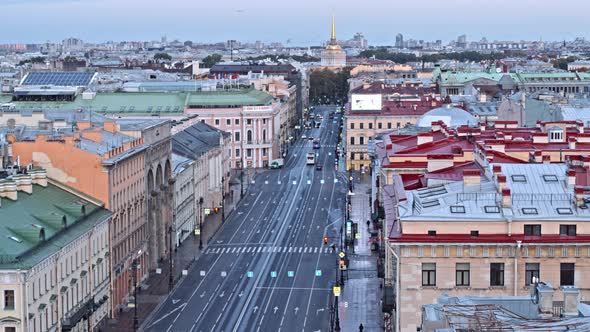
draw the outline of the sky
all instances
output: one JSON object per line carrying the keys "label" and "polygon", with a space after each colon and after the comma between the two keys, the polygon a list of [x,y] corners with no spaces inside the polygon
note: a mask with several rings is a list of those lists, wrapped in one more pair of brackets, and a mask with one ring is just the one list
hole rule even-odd
{"label": "sky", "polygon": [[396,33],[402,33],[405,39],[442,40],[446,42],[466,33],[468,40],[480,40],[484,35],[489,40],[572,40],[577,37],[590,37],[587,15],[590,10],[590,0],[335,0],[70,0],[0,0],[0,43],[37,43],[49,41],[60,41],[68,37],[77,37],[89,42],[158,40],[164,35],[170,40],[191,40],[197,42],[213,42],[235,39],[244,42],[265,41],[277,41],[289,46],[319,45],[330,37],[331,15],[335,14],[338,40],[350,39],[357,31],[363,33],[371,45],[393,45]]}

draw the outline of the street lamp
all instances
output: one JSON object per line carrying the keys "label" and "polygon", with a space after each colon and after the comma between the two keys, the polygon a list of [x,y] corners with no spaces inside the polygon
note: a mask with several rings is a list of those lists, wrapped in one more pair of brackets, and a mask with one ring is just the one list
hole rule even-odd
{"label": "street lamp", "polygon": [[168,229],[169,237],[169,292],[171,292],[173,287],[173,265],[172,258],[173,260],[172,253],[173,250],[172,245],[172,240],[173,228],[171,224]]}
{"label": "street lamp", "polygon": [[137,253],[136,257],[133,259],[132,264],[133,277],[134,291],[134,310],[133,327],[133,331],[138,331],[139,324],[137,308],[138,301],[137,300],[137,278],[138,262],[138,258],[141,254],[142,252],[140,249]]}
{"label": "street lamp", "polygon": [[221,187],[222,194],[221,205],[222,223],[226,222],[225,221],[225,178],[223,175],[221,179],[222,185],[222,189]]}
{"label": "street lamp", "polygon": [[202,223],[202,216],[203,204],[204,200],[203,197],[200,197],[199,200],[199,250],[202,250],[203,248],[202,238],[203,234]]}
{"label": "street lamp", "polygon": [[[334,331],[338,332],[341,331],[339,317],[339,312],[338,295],[337,297],[335,293],[334,296],[335,294],[335,326]],[[336,287],[339,287],[338,279],[338,275],[339,267],[338,262],[337,260],[336,269]]]}

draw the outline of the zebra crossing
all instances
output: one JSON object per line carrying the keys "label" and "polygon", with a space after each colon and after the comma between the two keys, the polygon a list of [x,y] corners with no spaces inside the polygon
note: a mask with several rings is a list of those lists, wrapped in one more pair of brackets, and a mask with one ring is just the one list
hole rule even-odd
{"label": "zebra crossing", "polygon": [[327,254],[332,253],[332,249],[327,247],[324,248],[320,247],[312,247],[290,246],[241,246],[239,247],[214,247],[206,249],[205,254],[262,254],[281,253],[304,254]]}

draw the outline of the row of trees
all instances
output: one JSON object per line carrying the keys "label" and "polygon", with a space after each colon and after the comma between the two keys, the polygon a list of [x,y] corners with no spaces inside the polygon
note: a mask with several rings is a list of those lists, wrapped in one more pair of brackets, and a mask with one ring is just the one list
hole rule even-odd
{"label": "row of trees", "polygon": [[327,69],[314,71],[310,74],[310,99],[313,104],[342,104],[347,102],[347,98],[349,85],[348,80],[350,77],[350,70],[352,69],[347,67],[340,71],[336,72],[328,70]]}
{"label": "row of trees", "polygon": [[426,54],[420,57],[419,57],[412,53],[394,53],[390,52],[385,48],[379,48],[375,49],[370,49],[361,52],[359,56],[369,58],[374,57],[377,59],[394,61],[394,62],[403,64],[409,62],[436,62],[442,60],[452,60],[477,62],[502,59],[507,57],[508,55],[501,53],[492,53],[486,54],[472,51],[432,54]]}

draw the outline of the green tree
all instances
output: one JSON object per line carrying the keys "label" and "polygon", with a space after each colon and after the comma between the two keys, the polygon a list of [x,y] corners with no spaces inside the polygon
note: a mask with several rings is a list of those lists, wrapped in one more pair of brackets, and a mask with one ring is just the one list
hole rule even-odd
{"label": "green tree", "polygon": [[338,72],[331,71],[326,69],[314,71],[310,75],[310,100],[315,104],[333,104],[338,103],[342,104],[346,102],[349,88],[348,80],[350,77],[350,72],[351,68],[348,67]]}
{"label": "green tree", "polygon": [[211,54],[204,58],[201,63],[203,68],[210,68],[214,65],[220,62],[221,62],[222,56],[219,54]]}
{"label": "green tree", "polygon": [[552,61],[554,68],[558,68],[563,70],[567,70],[568,66],[568,64],[577,60],[577,58],[573,56],[570,56],[566,58],[560,58]]}
{"label": "green tree", "polygon": [[171,61],[172,59],[171,55],[170,55],[167,53],[156,53],[153,58],[154,58],[154,60],[158,61],[162,60],[167,61]]}
{"label": "green tree", "polygon": [[36,56],[25,60],[23,60],[18,63],[18,65],[22,65],[21,66],[27,63],[45,63],[46,59],[45,57],[40,56]]}

